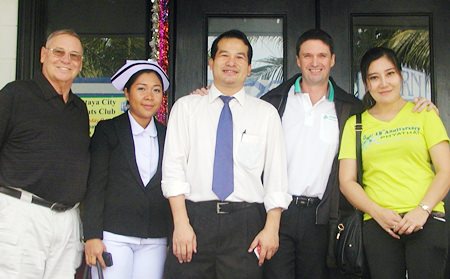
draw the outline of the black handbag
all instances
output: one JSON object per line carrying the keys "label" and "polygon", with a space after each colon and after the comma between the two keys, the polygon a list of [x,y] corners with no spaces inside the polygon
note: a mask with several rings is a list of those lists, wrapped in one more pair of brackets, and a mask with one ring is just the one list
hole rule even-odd
{"label": "black handbag", "polygon": [[[83,275],[83,279],[92,279],[91,270],[91,266],[86,265]],[[103,275],[102,266],[101,268],[100,264],[98,260],[96,262],[96,266],[98,273],[98,278],[100,279],[104,279]]]}
{"label": "black handbag", "polygon": [[[342,273],[357,276],[363,276],[366,270],[362,231],[363,213],[355,208],[350,214],[340,215],[337,225],[337,230],[335,246],[336,260],[337,266]],[[356,123],[355,127],[356,137],[357,176],[357,180],[360,185],[362,184],[361,133],[362,129],[361,118],[361,114],[356,114]]]}

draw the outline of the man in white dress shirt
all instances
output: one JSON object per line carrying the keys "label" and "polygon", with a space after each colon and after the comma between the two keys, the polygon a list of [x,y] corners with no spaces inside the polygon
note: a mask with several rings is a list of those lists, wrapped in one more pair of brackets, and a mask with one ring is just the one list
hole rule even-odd
{"label": "man in white dress shirt", "polygon": [[[282,126],[277,112],[270,104],[245,94],[244,82],[251,70],[252,48],[245,34],[237,30],[230,30],[220,35],[213,43],[209,63],[215,79],[207,96],[194,95],[186,96],[178,100],[172,109],[168,125],[163,163],[163,174],[162,185],[163,193],[169,200],[173,216],[174,230],[169,247],[170,251],[166,261],[165,278],[209,278],[262,278],[262,264],[276,253],[279,241],[278,234],[281,212],[288,207],[291,197],[287,193],[287,168]],[[217,170],[215,156],[218,152],[215,140],[222,141],[222,136],[216,138],[216,132],[222,120],[222,113],[229,104],[232,120],[232,134],[230,138],[232,149],[231,178],[232,190],[224,196],[217,194],[212,185],[217,175],[225,175],[225,168]]]}

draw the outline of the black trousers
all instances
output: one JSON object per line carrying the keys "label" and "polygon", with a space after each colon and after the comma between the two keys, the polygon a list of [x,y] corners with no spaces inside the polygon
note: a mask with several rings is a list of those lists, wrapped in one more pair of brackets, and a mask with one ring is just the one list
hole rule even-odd
{"label": "black trousers", "polygon": [[[258,261],[254,253],[246,252],[257,234],[263,229],[266,218],[265,210],[263,204],[253,204],[250,206],[237,204],[232,206],[232,213],[222,214],[217,214],[217,202],[194,202],[186,201],[186,205],[190,223],[196,233],[197,243],[197,253],[193,255],[191,263],[182,263],[181,265],[173,254],[171,239],[165,266],[165,279],[262,279],[262,269],[258,265]],[[225,211],[229,211],[225,206]]]}
{"label": "black trousers", "polygon": [[301,279],[306,278],[317,279],[328,278],[328,271],[326,265],[326,260],[328,245],[328,225],[315,225],[316,215],[316,206],[305,207],[301,207],[291,202],[288,210],[284,211],[282,215],[280,229],[280,245],[278,251],[273,258],[265,264],[264,278],[269,279]]}
{"label": "black trousers", "polygon": [[407,271],[409,279],[439,279],[444,278],[444,272],[447,259],[447,250],[448,244],[446,223],[436,220],[431,216],[424,225],[424,229],[409,235],[401,236],[400,240],[395,239],[389,235],[372,219],[365,222],[363,226],[364,247],[372,279],[404,279]]}

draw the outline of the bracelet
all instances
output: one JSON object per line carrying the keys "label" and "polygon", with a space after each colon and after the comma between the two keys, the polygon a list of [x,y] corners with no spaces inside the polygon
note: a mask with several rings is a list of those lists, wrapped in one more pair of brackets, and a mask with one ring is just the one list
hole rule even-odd
{"label": "bracelet", "polygon": [[430,216],[432,212],[431,211],[430,207],[421,202],[418,206],[425,211],[426,211]]}

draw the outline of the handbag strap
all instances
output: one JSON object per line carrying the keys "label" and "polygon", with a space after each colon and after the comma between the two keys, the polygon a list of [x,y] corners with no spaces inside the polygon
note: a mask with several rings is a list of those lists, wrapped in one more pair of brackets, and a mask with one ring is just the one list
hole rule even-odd
{"label": "handbag strap", "polygon": [[[91,266],[86,265],[83,275],[83,279],[92,279],[91,272],[92,269]],[[98,260],[96,262],[96,266],[98,274],[98,278],[100,279],[104,279],[102,268]]]}
{"label": "handbag strap", "polygon": [[356,149],[357,169],[357,181],[362,187],[362,160],[361,141],[361,133],[363,128],[362,126],[361,117],[361,113],[357,113],[356,116],[355,133],[356,131]]}
{"label": "handbag strap", "polygon": [[100,279],[104,279],[103,274],[103,270],[98,260],[97,259],[96,264],[98,274],[98,278]]}

